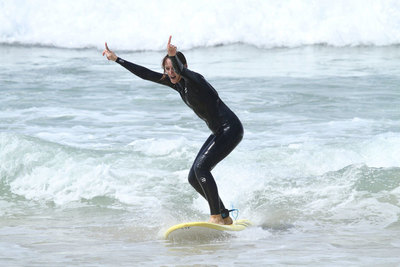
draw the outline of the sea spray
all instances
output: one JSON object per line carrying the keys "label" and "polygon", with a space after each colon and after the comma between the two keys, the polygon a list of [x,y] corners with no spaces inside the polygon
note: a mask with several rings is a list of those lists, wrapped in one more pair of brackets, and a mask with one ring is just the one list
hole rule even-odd
{"label": "sea spray", "polygon": [[399,27],[400,9],[399,2],[394,0],[388,1],[362,1],[358,0],[352,1],[271,1],[253,0],[244,2],[240,1],[193,1],[183,2],[176,0],[162,1],[98,1],[90,0],[82,2],[78,1],[45,1],[41,0],[33,2],[21,0],[17,1],[0,1],[2,11],[0,17],[1,28],[0,33],[0,43],[37,45],[76,48],[95,47],[102,50],[104,42],[108,41],[112,48],[137,51],[150,50],[163,50],[169,34],[174,36],[174,42],[181,48],[186,50],[197,47],[244,43],[262,48],[281,47],[295,47],[305,45],[324,44],[336,46],[379,45],[400,44],[400,32]]}

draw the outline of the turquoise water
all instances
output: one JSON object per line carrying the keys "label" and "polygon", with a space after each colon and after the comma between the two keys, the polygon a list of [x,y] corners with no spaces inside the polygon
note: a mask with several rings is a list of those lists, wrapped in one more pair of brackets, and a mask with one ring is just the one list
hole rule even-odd
{"label": "turquoise water", "polygon": [[[206,125],[187,108],[175,91],[139,79],[118,65],[103,58],[100,49],[63,49],[52,47],[9,45],[2,44],[0,48],[2,59],[0,80],[0,263],[9,266],[63,266],[70,265],[93,266],[134,265],[169,266],[197,264],[226,266],[277,265],[396,266],[400,261],[400,203],[400,51],[398,46],[334,47],[320,45],[266,49],[242,44],[190,49],[185,52],[190,68],[203,74],[241,119],[245,129],[245,138],[236,150],[213,171],[221,196],[226,203],[240,209],[239,217],[252,220],[255,226],[226,240],[182,243],[172,243],[163,239],[163,232],[173,224],[194,220],[208,219],[208,204],[187,184],[187,173],[198,150],[209,134]],[[163,51],[117,51],[119,56],[158,71]]]}

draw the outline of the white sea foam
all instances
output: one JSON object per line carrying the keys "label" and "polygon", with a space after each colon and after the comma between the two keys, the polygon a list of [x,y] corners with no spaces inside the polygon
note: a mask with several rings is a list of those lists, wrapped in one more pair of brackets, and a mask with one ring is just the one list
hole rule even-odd
{"label": "white sea foam", "polygon": [[1,10],[0,17],[0,43],[13,43],[47,45],[71,48],[94,47],[101,49],[105,40],[115,49],[138,50],[157,50],[164,49],[167,38],[172,33],[174,42],[184,49],[202,46],[210,46],[240,42],[264,48],[280,46],[296,46],[318,44],[326,44],[336,46],[381,45],[400,44],[400,2],[395,0],[307,1],[265,1],[261,0],[241,1],[181,1],[177,0],[159,1],[148,1],[144,0],[130,1],[89,0],[85,1],[47,1],[43,0],[31,1],[17,0],[13,1],[1,0],[0,5]]}
{"label": "white sea foam", "polygon": [[[102,196],[110,197],[127,204],[138,205],[155,209],[159,206],[159,202],[154,196],[175,186],[187,186],[186,177],[189,165],[181,162],[190,162],[194,156],[194,145],[190,146],[181,138],[167,142],[163,140],[146,140],[132,143],[134,151],[122,152],[108,152],[84,151],[28,138],[2,133],[0,137],[0,158],[2,162],[0,173],[4,182],[9,185],[12,192],[30,199],[52,201],[59,204]],[[366,159],[379,167],[392,166],[400,166],[394,161],[399,158],[396,153],[399,149],[398,136],[388,134],[348,147],[337,148],[326,146],[317,147],[304,144],[301,150],[295,151],[291,148],[270,149],[266,151],[250,151],[240,148],[214,170],[214,174],[220,187],[220,193],[225,199],[228,206],[232,204],[251,207],[246,211],[251,213],[252,201],[258,201],[257,191],[277,186],[281,187],[276,193],[303,197],[313,191],[317,194],[326,187],[333,196],[342,196],[344,187],[347,192],[352,190],[352,181],[363,178],[357,176],[360,167],[356,166],[343,174],[338,173],[336,178],[348,181],[344,184],[337,180],[316,181],[316,189],[301,186],[303,177],[318,177]],[[199,197],[194,204],[203,212],[207,213],[207,203]],[[300,188],[293,188],[284,182],[287,178],[298,180]],[[135,150],[141,153],[146,153],[146,157],[134,154]],[[169,198],[168,193],[161,198]],[[323,210],[324,205],[317,208]],[[291,190],[301,190],[296,193]]]}

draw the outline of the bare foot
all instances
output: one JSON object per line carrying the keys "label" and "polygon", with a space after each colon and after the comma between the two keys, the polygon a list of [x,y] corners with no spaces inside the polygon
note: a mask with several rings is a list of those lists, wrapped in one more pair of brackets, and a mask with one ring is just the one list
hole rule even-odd
{"label": "bare foot", "polygon": [[211,215],[209,221],[211,223],[219,224],[224,225],[225,223],[220,214],[216,215]]}
{"label": "bare foot", "polygon": [[230,225],[233,224],[233,221],[231,217],[228,217],[223,219],[224,220],[224,224],[226,225]]}

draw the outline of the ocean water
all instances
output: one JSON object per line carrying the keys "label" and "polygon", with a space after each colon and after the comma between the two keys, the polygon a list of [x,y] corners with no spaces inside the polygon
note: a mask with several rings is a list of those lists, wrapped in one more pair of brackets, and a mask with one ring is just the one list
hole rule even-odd
{"label": "ocean water", "polygon": [[[182,1],[153,1],[67,1],[0,1],[0,93],[0,265],[7,266],[343,266],[400,266],[400,5],[396,1],[247,1],[246,5],[238,1]],[[122,58],[159,71],[168,35],[173,34],[173,41],[185,54],[191,69],[204,75],[243,122],[245,133],[243,142],[213,170],[223,202],[240,210],[239,217],[252,220],[253,227],[222,240],[194,240],[186,242],[165,241],[162,234],[175,223],[208,219],[208,205],[187,183],[188,171],[199,149],[210,133],[207,127],[182,101],[175,91],[137,78],[116,63],[107,61],[101,54],[104,42]]]}

